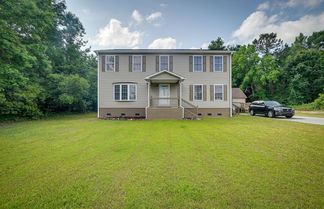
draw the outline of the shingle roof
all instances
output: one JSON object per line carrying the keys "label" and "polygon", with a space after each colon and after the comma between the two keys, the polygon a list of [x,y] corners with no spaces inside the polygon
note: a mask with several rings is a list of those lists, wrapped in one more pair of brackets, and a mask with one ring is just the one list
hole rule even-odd
{"label": "shingle roof", "polygon": [[232,88],[232,98],[235,99],[246,99],[247,97],[244,93],[240,88]]}

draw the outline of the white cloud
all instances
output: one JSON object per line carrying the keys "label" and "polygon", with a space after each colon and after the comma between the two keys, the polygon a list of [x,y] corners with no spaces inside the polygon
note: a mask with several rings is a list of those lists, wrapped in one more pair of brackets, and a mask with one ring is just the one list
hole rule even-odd
{"label": "white cloud", "polygon": [[161,2],[160,7],[164,8],[168,6],[169,5],[165,3],[162,3]]}
{"label": "white cloud", "polygon": [[275,32],[283,41],[289,43],[293,42],[295,38],[299,33],[303,33],[305,35],[309,35],[313,32],[322,30],[324,23],[324,12],[317,16],[313,15],[306,15],[302,17],[297,20],[291,21],[279,22],[279,15],[267,16],[264,11],[256,11],[246,18],[239,28],[233,33],[233,37],[237,39],[242,43],[250,43],[253,39],[258,37],[258,34]]}
{"label": "white cloud", "polygon": [[143,20],[142,15],[136,10],[134,10],[131,16],[133,20],[134,19],[137,23],[141,23]]}
{"label": "white cloud", "polygon": [[269,9],[270,5],[269,2],[265,2],[261,4],[257,7],[257,10],[265,10]]}
{"label": "white cloud", "polygon": [[322,0],[289,0],[286,4],[286,6],[290,7],[303,6],[309,8],[313,8],[319,5],[324,1]]}
{"label": "white cloud", "polygon": [[125,48],[132,48],[138,46],[138,44],[140,44],[143,34],[141,32],[137,31],[131,31],[126,27],[122,27],[121,23],[119,20],[115,19],[111,19],[107,25],[103,28],[99,29],[99,33],[96,35],[96,39],[92,41],[95,44],[102,47],[107,47],[112,48],[116,47]]}
{"label": "white cloud", "polygon": [[177,47],[176,39],[169,37],[167,38],[160,38],[153,41],[148,47],[150,49],[173,49],[177,48],[176,45]]}
{"label": "white cloud", "polygon": [[203,43],[201,46],[202,49],[208,49],[208,47],[210,43],[211,42],[205,42],[207,43]]}
{"label": "white cloud", "polygon": [[160,12],[157,12],[153,13],[146,17],[146,19],[148,22],[152,22],[154,20],[162,17],[162,13]]}

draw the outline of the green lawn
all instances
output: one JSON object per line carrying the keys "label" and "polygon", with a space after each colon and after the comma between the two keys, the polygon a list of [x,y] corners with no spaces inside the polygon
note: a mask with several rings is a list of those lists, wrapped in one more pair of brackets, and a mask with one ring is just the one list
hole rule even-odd
{"label": "green lawn", "polygon": [[323,208],[324,202],[324,126],[290,122],[257,117],[240,116],[232,118],[207,119],[199,121],[115,121],[97,120],[94,114],[59,117],[54,119],[7,124],[0,126],[0,208],[163,208],[222,208]]}

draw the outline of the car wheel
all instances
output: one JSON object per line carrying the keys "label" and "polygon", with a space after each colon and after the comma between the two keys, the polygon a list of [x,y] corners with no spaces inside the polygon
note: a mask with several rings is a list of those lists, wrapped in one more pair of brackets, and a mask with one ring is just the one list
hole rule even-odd
{"label": "car wheel", "polygon": [[255,112],[252,110],[250,110],[250,115],[253,116],[255,115]]}
{"label": "car wheel", "polygon": [[268,110],[268,114],[267,114],[269,118],[274,118],[275,116],[274,112],[270,110],[269,112]]}
{"label": "car wheel", "polygon": [[284,116],[287,118],[292,118],[294,116],[290,115],[292,116]]}

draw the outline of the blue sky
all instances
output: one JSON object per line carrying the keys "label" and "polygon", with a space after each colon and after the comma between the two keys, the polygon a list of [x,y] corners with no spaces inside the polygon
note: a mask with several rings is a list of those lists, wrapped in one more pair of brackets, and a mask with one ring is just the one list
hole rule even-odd
{"label": "blue sky", "polygon": [[206,48],[209,42],[215,39],[219,36],[223,38],[226,44],[245,44],[250,42],[261,33],[272,32],[277,32],[279,37],[288,43],[292,42],[295,36],[301,32],[308,35],[315,31],[319,31],[324,29],[324,0],[276,0],[270,1],[248,0],[237,1],[231,0],[136,0],[129,1],[120,0],[67,0],[68,9],[78,16],[85,27],[86,33],[85,39],[89,41],[88,45],[94,50],[98,49],[121,48]]}

